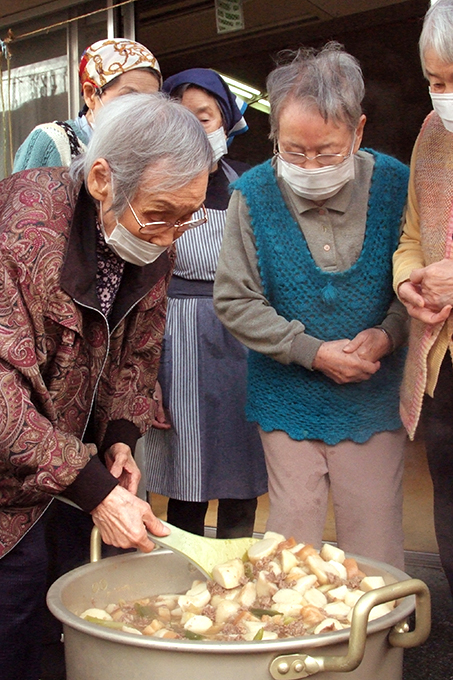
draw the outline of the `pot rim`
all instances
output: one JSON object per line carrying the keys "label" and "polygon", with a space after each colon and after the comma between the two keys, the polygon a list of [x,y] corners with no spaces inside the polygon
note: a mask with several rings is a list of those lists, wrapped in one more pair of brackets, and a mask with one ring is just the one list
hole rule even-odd
{"label": "pot rim", "polygon": [[[271,640],[229,642],[225,641],[209,641],[164,639],[147,636],[137,635],[103,627],[80,618],[64,605],[62,597],[66,586],[72,583],[77,577],[113,563],[117,565],[139,559],[155,559],[162,555],[174,554],[171,550],[159,548],[150,553],[131,553],[107,558],[98,562],[87,564],[77,568],[62,576],[52,584],[47,595],[47,604],[53,615],[65,625],[89,636],[132,646],[179,652],[198,653],[202,652],[228,654],[243,654],[276,652],[278,653],[301,648],[304,654],[307,648],[314,648],[348,642],[351,628],[314,635],[309,635]],[[411,595],[402,599],[391,612],[368,623],[367,628],[367,636],[394,626],[409,616],[415,608],[415,596]],[[385,563],[348,553],[347,557],[354,557],[359,563],[383,571],[398,582],[412,578],[401,570]]]}

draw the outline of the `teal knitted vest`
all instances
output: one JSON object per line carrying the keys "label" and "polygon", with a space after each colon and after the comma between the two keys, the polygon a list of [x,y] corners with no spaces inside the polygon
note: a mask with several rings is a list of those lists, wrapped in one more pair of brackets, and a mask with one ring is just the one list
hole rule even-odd
{"label": "teal knitted vest", "polygon": [[[325,272],[315,264],[300,228],[288,210],[269,161],[245,173],[234,185],[244,196],[248,206],[257,249],[258,265],[265,296],[278,313],[288,320],[297,319],[304,323],[308,334],[326,341],[354,337],[358,332],[381,323],[393,298],[392,281],[392,255],[397,246],[401,219],[406,199],[409,169],[396,159],[369,150],[374,156],[375,162],[369,195],[366,231],[362,251],[358,259],[350,269],[342,272]],[[318,371],[310,371],[297,364],[284,365],[267,356],[253,351],[249,353],[247,419],[258,422],[264,431],[283,430],[294,440],[319,439],[331,445],[348,438],[361,444],[380,431],[398,429],[401,425],[399,414],[399,391],[406,350],[400,349],[381,360],[381,369],[366,382],[338,385]]]}

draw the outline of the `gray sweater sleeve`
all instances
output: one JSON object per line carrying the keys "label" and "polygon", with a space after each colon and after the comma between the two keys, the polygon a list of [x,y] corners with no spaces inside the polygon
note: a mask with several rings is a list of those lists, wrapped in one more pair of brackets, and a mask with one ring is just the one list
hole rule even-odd
{"label": "gray sweater sleeve", "polygon": [[[258,268],[254,236],[245,199],[240,192],[235,191],[232,196],[228,210],[224,237],[217,270],[214,288],[214,301],[216,312],[221,321],[236,338],[249,348],[267,355],[284,364],[297,363],[308,369],[312,369],[313,360],[323,340],[306,334],[304,325],[298,320],[288,321],[276,312],[264,295]],[[405,307],[395,297],[390,306],[386,316],[379,326],[386,330],[392,341],[392,351],[407,342],[408,318]],[[363,233],[356,233],[355,237],[358,241],[355,250],[360,253],[363,240]],[[316,231],[305,234],[310,248],[312,239],[319,238]],[[323,267],[323,262],[317,261],[318,266]],[[322,254],[323,248],[317,248]]]}
{"label": "gray sweater sleeve", "polygon": [[408,338],[409,328],[409,317],[405,307],[395,296],[389,308],[386,316],[381,323],[377,327],[383,328],[387,332],[390,337],[392,346],[392,351],[407,343]]}
{"label": "gray sweater sleeve", "polygon": [[228,208],[225,231],[217,269],[214,287],[214,303],[216,312],[219,318],[226,327],[238,340],[251,349],[269,356],[284,364],[295,362],[311,370],[313,360],[322,341],[306,334],[304,325],[298,320],[288,321],[276,312],[264,295],[258,268],[255,243],[247,206],[241,192],[234,191]]}

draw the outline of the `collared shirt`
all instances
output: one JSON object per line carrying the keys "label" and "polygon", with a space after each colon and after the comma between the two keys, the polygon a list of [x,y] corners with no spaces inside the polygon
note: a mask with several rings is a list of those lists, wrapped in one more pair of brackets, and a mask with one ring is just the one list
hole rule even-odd
{"label": "collared shirt", "polygon": [[109,246],[107,245],[98,220],[96,218],[96,253],[97,261],[96,284],[96,290],[101,309],[105,316],[109,316],[113,304],[121,282],[124,270],[125,261],[113,252]]}
{"label": "collared shirt", "polygon": [[[278,184],[293,215],[300,226],[316,264],[323,270],[335,272],[346,270],[352,266],[361,253],[365,233],[368,203],[368,192],[374,165],[374,157],[369,153],[360,150],[355,156],[355,180],[346,183],[338,193],[326,200],[321,206],[294,193],[287,183],[279,178]],[[367,191],[362,190],[366,187]]]}

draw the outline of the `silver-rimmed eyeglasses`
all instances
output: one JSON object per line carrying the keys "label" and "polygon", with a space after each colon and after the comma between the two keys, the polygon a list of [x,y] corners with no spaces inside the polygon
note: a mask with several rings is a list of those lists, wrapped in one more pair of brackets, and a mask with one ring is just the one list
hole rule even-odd
{"label": "silver-rimmed eyeglasses", "polygon": [[327,154],[321,153],[310,157],[301,152],[292,152],[284,150],[280,148],[278,142],[274,142],[274,155],[289,163],[303,167],[307,161],[315,161],[321,167],[336,165],[340,164],[352,155],[355,142],[355,134],[350,150],[348,154]]}
{"label": "silver-rimmed eyeglasses", "polygon": [[182,222],[178,220],[178,221],[172,224],[164,221],[155,221],[144,223],[141,222],[136,213],[129,200],[126,198],[127,203],[135,219],[139,226],[140,233],[146,235],[156,235],[157,232],[172,229],[177,230],[180,234],[191,229],[201,226],[207,223],[208,217],[204,203],[200,208],[203,213],[203,217],[195,220],[190,220]]}

